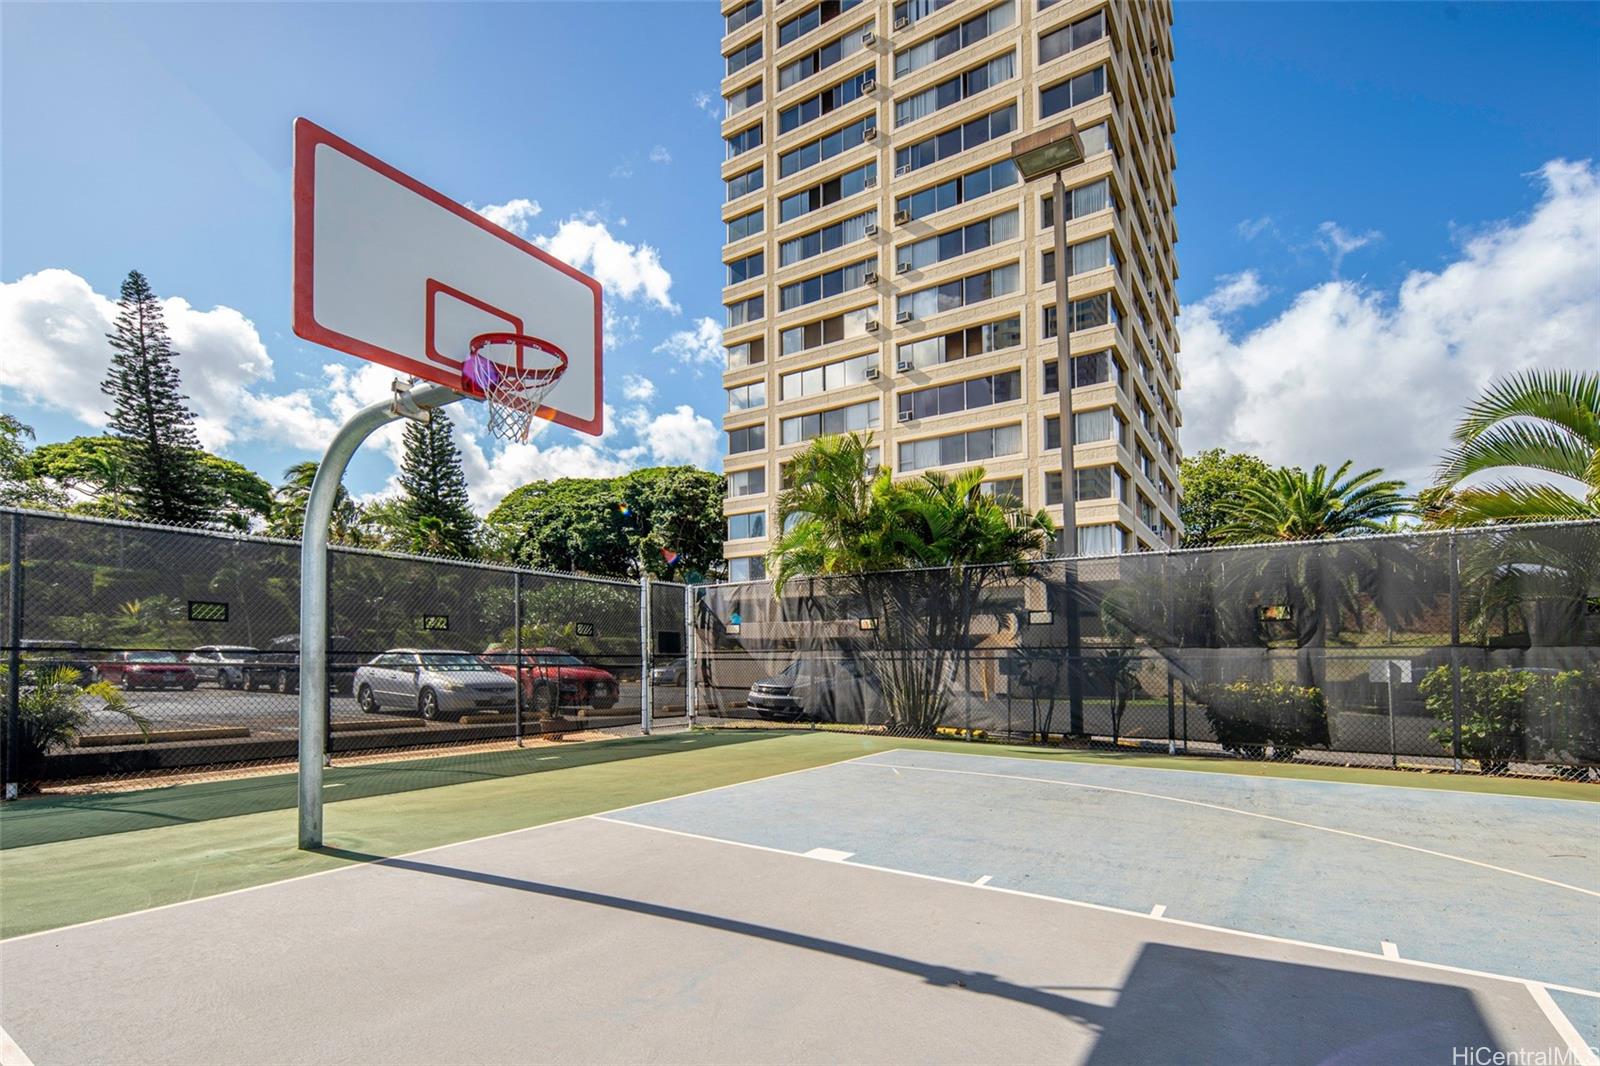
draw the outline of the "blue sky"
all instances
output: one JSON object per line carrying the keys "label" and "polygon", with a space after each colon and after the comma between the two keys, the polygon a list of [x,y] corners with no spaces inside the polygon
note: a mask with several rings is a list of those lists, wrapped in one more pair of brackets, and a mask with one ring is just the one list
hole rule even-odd
{"label": "blue sky", "polygon": [[[270,476],[319,451],[332,420],[375,386],[350,358],[307,346],[289,332],[290,122],[303,113],[454,197],[483,206],[532,201],[516,221],[610,282],[613,339],[606,361],[613,430],[598,443],[555,428],[504,452],[462,426],[480,507],[528,477],[595,473],[663,460],[717,465],[724,398],[704,319],[720,320],[719,13],[712,3],[6,5],[0,9],[0,404],[51,440],[93,430],[104,353],[94,323],[129,267],[146,272],[189,339],[181,365],[210,444]],[[1185,452],[1216,444],[1250,448],[1278,462],[1358,461],[1422,479],[1461,401],[1495,372],[1523,365],[1600,365],[1600,178],[1600,5],[1191,3],[1176,6],[1180,298],[1183,303]],[[357,493],[379,492],[393,472],[393,436],[357,459],[350,481]]]}

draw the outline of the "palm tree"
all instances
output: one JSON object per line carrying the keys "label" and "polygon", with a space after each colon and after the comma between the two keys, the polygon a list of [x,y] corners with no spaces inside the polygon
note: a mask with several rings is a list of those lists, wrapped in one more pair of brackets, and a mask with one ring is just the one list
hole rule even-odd
{"label": "palm tree", "polygon": [[[1600,518],[1600,372],[1579,373],[1565,370],[1533,369],[1496,381],[1465,412],[1451,437],[1457,446],[1444,457],[1439,470],[1440,500],[1427,517],[1438,525],[1454,525]],[[1532,484],[1514,479],[1515,467],[1541,471],[1581,483],[1587,488],[1582,499],[1555,484]],[[1499,474],[1497,479],[1478,486],[1462,486],[1462,482],[1478,474]]]}
{"label": "palm tree", "polygon": [[1411,501],[1401,494],[1404,482],[1380,479],[1383,471],[1377,468],[1346,478],[1352,463],[1348,460],[1330,475],[1325,466],[1319,463],[1309,475],[1299,469],[1281,468],[1270,472],[1244,490],[1244,502],[1237,516],[1217,532],[1220,542],[1233,544],[1337,538],[1384,531],[1391,518],[1411,512]]}
{"label": "palm tree", "polygon": [[[303,533],[304,518],[312,486],[319,464],[315,461],[304,461],[292,465],[285,470],[283,483],[275,490],[275,508],[267,527],[270,534],[298,539]],[[337,493],[330,523],[331,539],[334,543],[359,544],[363,540],[361,526],[362,515],[360,507],[341,483]]]}

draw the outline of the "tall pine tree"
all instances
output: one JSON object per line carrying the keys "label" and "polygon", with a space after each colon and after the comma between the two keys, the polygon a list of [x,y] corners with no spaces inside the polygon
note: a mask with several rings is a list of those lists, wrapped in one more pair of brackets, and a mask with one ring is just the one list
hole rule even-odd
{"label": "tall pine tree", "polygon": [[404,430],[404,453],[399,480],[404,492],[401,503],[410,550],[467,557],[474,555],[477,520],[470,507],[460,453],[454,441],[451,418],[436,411],[428,423],[409,421]]}
{"label": "tall pine tree", "polygon": [[148,520],[183,525],[209,524],[215,517],[216,489],[202,468],[193,418],[180,391],[179,375],[157,297],[144,276],[135,270],[122,283],[114,331],[106,335],[114,352],[102,390],[113,401],[109,426],[126,447],[128,503],[135,516]]}

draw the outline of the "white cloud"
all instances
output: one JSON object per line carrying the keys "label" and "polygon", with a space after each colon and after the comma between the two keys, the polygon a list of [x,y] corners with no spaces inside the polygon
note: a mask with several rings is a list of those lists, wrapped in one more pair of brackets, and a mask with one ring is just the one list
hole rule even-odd
{"label": "white cloud", "polygon": [[673,411],[651,417],[640,425],[639,436],[657,462],[665,464],[692,464],[708,468],[716,461],[720,444],[720,431],[710,420],[698,415],[688,404],[679,404]]}
{"label": "white cloud", "polygon": [[1208,310],[1217,314],[1226,314],[1261,303],[1266,297],[1269,291],[1254,270],[1247,270],[1237,274],[1224,276],[1217,279],[1221,284],[1204,300],[1204,305]]}
{"label": "white cloud", "polygon": [[608,351],[637,339],[640,334],[641,319],[638,315],[623,314],[615,310],[611,303],[607,302],[602,305],[603,333],[603,344]]}
{"label": "white cloud", "polygon": [[672,161],[672,156],[669,150],[665,146],[659,145],[655,145],[651,150],[648,157],[651,162],[661,164],[670,164]]}
{"label": "white cloud", "polygon": [[1527,218],[1494,224],[1465,242],[1456,261],[1438,272],[1414,271],[1391,293],[1338,278],[1299,293],[1281,313],[1252,331],[1240,332],[1227,317],[1260,291],[1252,273],[1229,276],[1210,297],[1186,309],[1183,315],[1185,451],[1220,445],[1254,452],[1271,462],[1305,466],[1353,459],[1358,468],[1380,466],[1418,487],[1428,483],[1463,407],[1492,379],[1530,366],[1592,368],[1600,356],[1600,171],[1591,162],[1549,162],[1538,174],[1545,195]]}
{"label": "white cloud", "polygon": [[1243,220],[1237,224],[1237,230],[1241,237],[1248,241],[1253,239],[1262,233],[1270,230],[1276,233],[1276,229],[1273,219],[1269,216],[1262,216],[1258,218]]}
{"label": "white cloud", "polygon": [[719,110],[719,102],[716,96],[709,92],[703,91],[697,91],[692,96],[692,102],[695,108],[701,111],[714,120],[721,122],[721,117]]}
{"label": "white cloud", "polygon": [[720,365],[725,358],[725,350],[722,343],[722,329],[713,318],[706,317],[697,318],[693,329],[676,331],[653,350],[658,353],[670,354],[683,363],[689,365],[703,364]]}
{"label": "white cloud", "polygon": [[493,204],[473,208],[482,216],[497,225],[520,236],[526,236],[529,223],[543,212],[539,202],[524,198],[516,198],[501,204]]}
{"label": "white cloud", "polygon": [[614,238],[604,222],[591,215],[566,219],[552,236],[536,238],[536,243],[561,260],[590,273],[610,292],[625,299],[641,298],[675,314],[679,307],[670,299],[671,275],[661,264],[658,251],[647,244],[634,244]]}
{"label": "white cloud", "polygon": [[625,161],[614,166],[609,175],[610,178],[616,180],[624,180],[633,177],[634,173],[631,162]]}
{"label": "white cloud", "polygon": [[648,402],[655,396],[656,386],[651,380],[635,375],[630,374],[624,376],[623,385],[623,393],[625,398],[631,401]]}
{"label": "white cloud", "polygon": [[1323,221],[1318,228],[1316,242],[1330,257],[1335,275],[1338,274],[1344,258],[1352,252],[1381,239],[1382,234],[1375,230],[1360,234],[1350,233],[1333,221]]}

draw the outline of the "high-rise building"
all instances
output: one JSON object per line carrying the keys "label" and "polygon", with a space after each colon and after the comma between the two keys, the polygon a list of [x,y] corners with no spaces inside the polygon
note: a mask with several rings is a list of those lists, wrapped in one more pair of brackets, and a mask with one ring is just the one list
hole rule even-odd
{"label": "high-rise building", "polygon": [[982,464],[991,487],[1060,518],[1062,493],[1051,182],[1023,183],[1009,157],[1013,140],[1070,117],[1081,132],[1087,158],[1066,172],[1078,551],[1104,555],[1174,545],[1178,532],[1178,392],[1171,7],[1165,0],[750,0],[724,9],[725,275],[727,554],[734,579],[762,576],[761,558],[776,535],[776,501],[786,461],[820,433],[869,430],[896,477]]}

